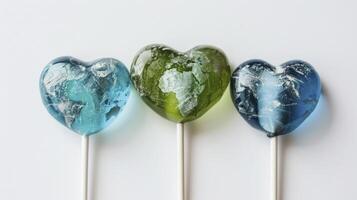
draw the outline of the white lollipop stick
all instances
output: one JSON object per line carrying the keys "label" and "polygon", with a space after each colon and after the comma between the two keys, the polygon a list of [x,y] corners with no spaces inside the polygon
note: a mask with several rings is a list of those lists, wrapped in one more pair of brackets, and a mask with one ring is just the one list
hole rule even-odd
{"label": "white lollipop stick", "polygon": [[271,142],[271,200],[278,200],[278,160],[278,136],[277,136],[270,138]]}
{"label": "white lollipop stick", "polygon": [[89,136],[87,135],[83,135],[82,138],[82,200],[87,200],[88,198],[88,161],[89,143]]}
{"label": "white lollipop stick", "polygon": [[184,186],[185,188],[184,180],[185,182],[184,163],[184,124],[182,123],[177,123],[177,185],[178,199],[176,200],[184,200],[185,198],[185,193]]}

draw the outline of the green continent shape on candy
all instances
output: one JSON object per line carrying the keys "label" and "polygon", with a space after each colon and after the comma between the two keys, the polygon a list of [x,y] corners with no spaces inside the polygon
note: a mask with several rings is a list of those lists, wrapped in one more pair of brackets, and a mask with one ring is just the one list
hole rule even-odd
{"label": "green continent shape on candy", "polygon": [[132,80],[141,97],[155,112],[168,119],[175,122],[184,122],[196,119],[201,116],[221,98],[229,82],[230,73],[230,69],[228,61],[223,52],[216,48],[208,46],[198,46],[184,53],[181,53],[163,45],[149,45],[140,51],[135,58],[130,71]]}

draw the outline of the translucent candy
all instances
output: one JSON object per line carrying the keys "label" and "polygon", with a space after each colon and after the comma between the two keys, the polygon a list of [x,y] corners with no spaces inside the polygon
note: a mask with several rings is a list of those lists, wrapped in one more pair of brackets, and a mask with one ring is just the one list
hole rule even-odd
{"label": "translucent candy", "polygon": [[142,49],[136,56],[132,64],[130,74],[135,87],[144,101],[156,112],[167,119],[176,122],[184,122],[193,120],[198,118],[211,108],[221,97],[228,85],[230,76],[230,69],[228,61],[223,52],[216,48],[208,46],[198,46],[184,53],[179,52],[163,45],[149,45]]}
{"label": "translucent candy", "polygon": [[40,80],[40,91],[43,102],[50,114],[61,123],[72,130],[82,135],[88,135],[96,133],[109,125],[123,108],[127,102],[130,92],[130,83],[129,74],[126,68],[120,61],[110,58],[100,59],[90,63],[83,62],[77,59],[70,57],[60,57],[49,63],[42,72]]}
{"label": "translucent candy", "polygon": [[317,73],[310,64],[303,61],[296,60],[290,61],[279,66],[273,66],[261,60],[249,60],[239,66],[233,73],[231,79],[231,96],[236,108],[246,121],[254,127],[266,132],[269,137],[272,137],[289,133],[298,127],[313,111],[318,103],[321,91],[320,79]]}

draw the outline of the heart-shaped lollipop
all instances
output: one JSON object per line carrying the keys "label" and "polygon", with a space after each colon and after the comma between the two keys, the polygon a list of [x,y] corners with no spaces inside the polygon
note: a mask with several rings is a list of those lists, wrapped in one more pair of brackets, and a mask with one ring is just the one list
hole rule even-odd
{"label": "heart-shaped lollipop", "polygon": [[184,131],[183,122],[191,121],[200,117],[214,105],[222,96],[229,82],[230,72],[230,67],[227,59],[223,52],[214,47],[206,46],[198,46],[184,53],[179,52],[167,46],[154,44],[145,47],[135,56],[130,72],[133,83],[143,100],[157,113],[167,119],[172,121],[177,122],[177,172],[178,200],[184,200],[185,195],[184,188]]}
{"label": "heart-shaped lollipop", "polygon": [[110,58],[99,59],[93,62],[87,63],[71,57],[60,57],[49,63],[42,72],[40,80],[40,89],[43,102],[50,114],[61,123],[72,130],[82,135],[89,135],[98,132],[107,126],[122,109],[127,102],[130,91],[130,83],[129,74],[126,68],[120,61]]}
{"label": "heart-shaped lollipop", "polygon": [[191,121],[200,117],[220,99],[229,83],[230,69],[228,61],[223,52],[216,48],[208,46],[198,46],[184,53],[179,52],[167,46],[154,44],[144,47],[136,56],[132,64],[130,73],[134,85],[142,98],[155,112],[168,119],[175,122],[184,122]]}
{"label": "heart-shaped lollipop", "polygon": [[269,137],[286,134],[294,130],[310,115],[317,105],[321,91],[320,79],[317,73],[311,65],[303,61],[297,60],[290,61],[278,66],[273,66],[261,60],[249,60],[238,67],[233,73],[231,80],[231,96],[236,108],[246,121],[254,127],[265,131]]}
{"label": "heart-shaped lollipop", "polygon": [[278,136],[289,133],[298,127],[313,111],[318,103],[321,91],[321,86],[319,77],[317,73],[311,65],[303,61],[297,60],[290,61],[278,66],[273,66],[261,60],[250,60],[240,65],[233,73],[231,80],[231,96],[236,108],[246,121],[254,127],[266,132],[271,142],[271,200],[278,200],[279,182],[279,169]]}
{"label": "heart-shaped lollipop", "polygon": [[60,57],[50,62],[42,72],[40,79],[40,91],[43,102],[50,114],[61,123],[70,129],[82,135],[82,200],[88,200],[88,177],[89,143],[89,136],[100,131],[108,125],[115,118],[125,105],[128,99],[130,91],[130,82],[128,70],[120,61],[110,58],[99,59],[93,62],[87,63],[71,57]]}

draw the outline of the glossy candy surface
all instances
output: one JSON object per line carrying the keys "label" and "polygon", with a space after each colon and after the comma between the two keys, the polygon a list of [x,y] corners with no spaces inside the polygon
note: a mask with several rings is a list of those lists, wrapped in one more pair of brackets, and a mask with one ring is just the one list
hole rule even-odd
{"label": "glossy candy surface", "polygon": [[279,66],[273,66],[261,60],[249,60],[239,66],[233,73],[231,79],[231,96],[236,108],[246,121],[254,127],[266,132],[268,137],[272,137],[289,133],[298,127],[313,111],[318,103],[321,91],[320,79],[317,73],[311,65],[303,61],[295,60],[287,62]]}
{"label": "glossy candy surface", "polygon": [[120,61],[110,58],[100,59],[90,63],[83,62],[77,59],[70,57],[60,57],[49,63],[42,72],[40,80],[40,89],[43,102],[50,114],[61,123],[70,129],[82,135],[88,135],[96,133],[106,127],[117,115],[123,108],[127,101],[130,91],[130,83],[129,74],[126,68]]}
{"label": "glossy candy surface", "polygon": [[167,46],[154,44],[144,47],[136,56],[132,64],[130,74],[135,87],[144,101],[156,112],[167,119],[176,122],[184,122],[194,120],[201,116],[220,99],[226,88],[229,82],[230,74],[230,69],[228,61],[223,52],[216,48],[209,46],[198,46],[184,53],[179,52]]}

